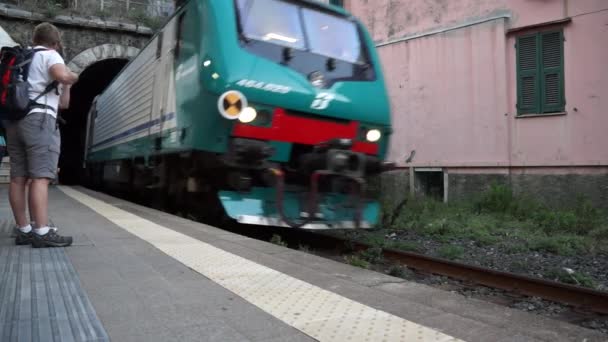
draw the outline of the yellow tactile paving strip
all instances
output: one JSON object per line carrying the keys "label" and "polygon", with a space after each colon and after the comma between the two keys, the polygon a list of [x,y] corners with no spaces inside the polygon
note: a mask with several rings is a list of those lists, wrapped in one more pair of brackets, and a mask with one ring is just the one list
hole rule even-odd
{"label": "yellow tactile paving strip", "polygon": [[225,251],[198,240],[159,225],[68,187],[59,187],[63,192],[92,209],[118,226],[146,241],[170,256],[222,286],[285,323],[320,341],[368,341],[372,342],[395,341],[462,341],[437,331],[414,323],[393,315],[367,306]]}

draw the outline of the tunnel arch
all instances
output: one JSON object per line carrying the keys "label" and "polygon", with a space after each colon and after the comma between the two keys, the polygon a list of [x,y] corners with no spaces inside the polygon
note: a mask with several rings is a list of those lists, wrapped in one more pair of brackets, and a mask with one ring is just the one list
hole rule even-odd
{"label": "tunnel arch", "polygon": [[75,57],[68,65],[71,70],[79,74],[79,80],[72,88],[69,108],[61,111],[60,115],[65,122],[61,127],[61,151],[59,163],[59,181],[64,184],[82,184],[84,180],[84,172],[83,167],[87,117],[93,99],[105,89],[125,66],[140,51],[135,48],[127,48],[117,45],[108,44],[89,49]]}
{"label": "tunnel arch", "polygon": [[115,44],[105,44],[96,46],[83,51],[77,55],[68,63],[68,67],[75,73],[79,74],[92,65],[103,60],[114,59],[124,59],[129,60],[135,57],[140,51],[140,49],[130,46]]}

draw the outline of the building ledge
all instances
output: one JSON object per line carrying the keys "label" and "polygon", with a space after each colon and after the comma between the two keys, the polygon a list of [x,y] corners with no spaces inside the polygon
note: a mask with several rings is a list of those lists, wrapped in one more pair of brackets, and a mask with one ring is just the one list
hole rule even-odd
{"label": "building ledge", "polygon": [[513,28],[507,30],[507,34],[517,33],[518,32],[536,29],[554,25],[561,25],[566,24],[572,21],[572,17],[567,17],[562,19],[551,21],[540,23],[524,26]]}
{"label": "building ledge", "polygon": [[563,111],[565,112],[550,113],[538,114],[526,114],[516,115],[515,118],[518,119],[530,118],[543,117],[563,116],[567,115],[567,112]]}

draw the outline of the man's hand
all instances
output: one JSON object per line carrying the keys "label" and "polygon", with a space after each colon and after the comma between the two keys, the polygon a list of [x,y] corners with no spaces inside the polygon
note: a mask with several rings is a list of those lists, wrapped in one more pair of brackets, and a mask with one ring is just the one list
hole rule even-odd
{"label": "man's hand", "polygon": [[70,71],[66,65],[62,64],[56,64],[51,66],[49,70],[51,77],[55,80],[62,84],[67,85],[72,85],[78,81],[78,75]]}
{"label": "man's hand", "polygon": [[70,99],[70,95],[71,85],[63,85],[62,87],[63,89],[59,99],[59,108],[61,109],[65,109],[69,108]]}

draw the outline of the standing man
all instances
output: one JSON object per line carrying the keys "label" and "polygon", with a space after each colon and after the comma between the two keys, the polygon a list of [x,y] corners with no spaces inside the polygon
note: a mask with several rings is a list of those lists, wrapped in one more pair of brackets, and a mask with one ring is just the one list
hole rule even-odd
{"label": "standing man", "polygon": [[[29,96],[31,100],[38,98],[24,118],[18,121],[5,121],[5,126],[11,166],[11,177],[9,197],[12,210],[17,225],[16,234],[16,244],[21,245],[30,244],[34,247],[63,247],[71,245],[73,238],[61,236],[48,226],[48,192],[49,184],[57,175],[57,169],[60,150],[60,134],[56,121],[58,108],[65,108],[69,105],[70,86],[78,81],[78,76],[67,68],[62,57],[58,52],[62,49],[60,32],[53,24],[43,23],[35,27],[33,34],[33,42],[36,49],[46,49],[35,53],[28,72]],[[35,223],[35,227],[31,226],[26,215],[26,182],[30,179],[28,205],[31,217]],[[54,90],[42,95],[47,87],[55,81],[60,85]]]}
{"label": "standing man", "polygon": [[0,123],[0,162],[1,164],[2,160],[6,154],[6,142],[4,136],[4,131],[3,126],[1,121]]}

